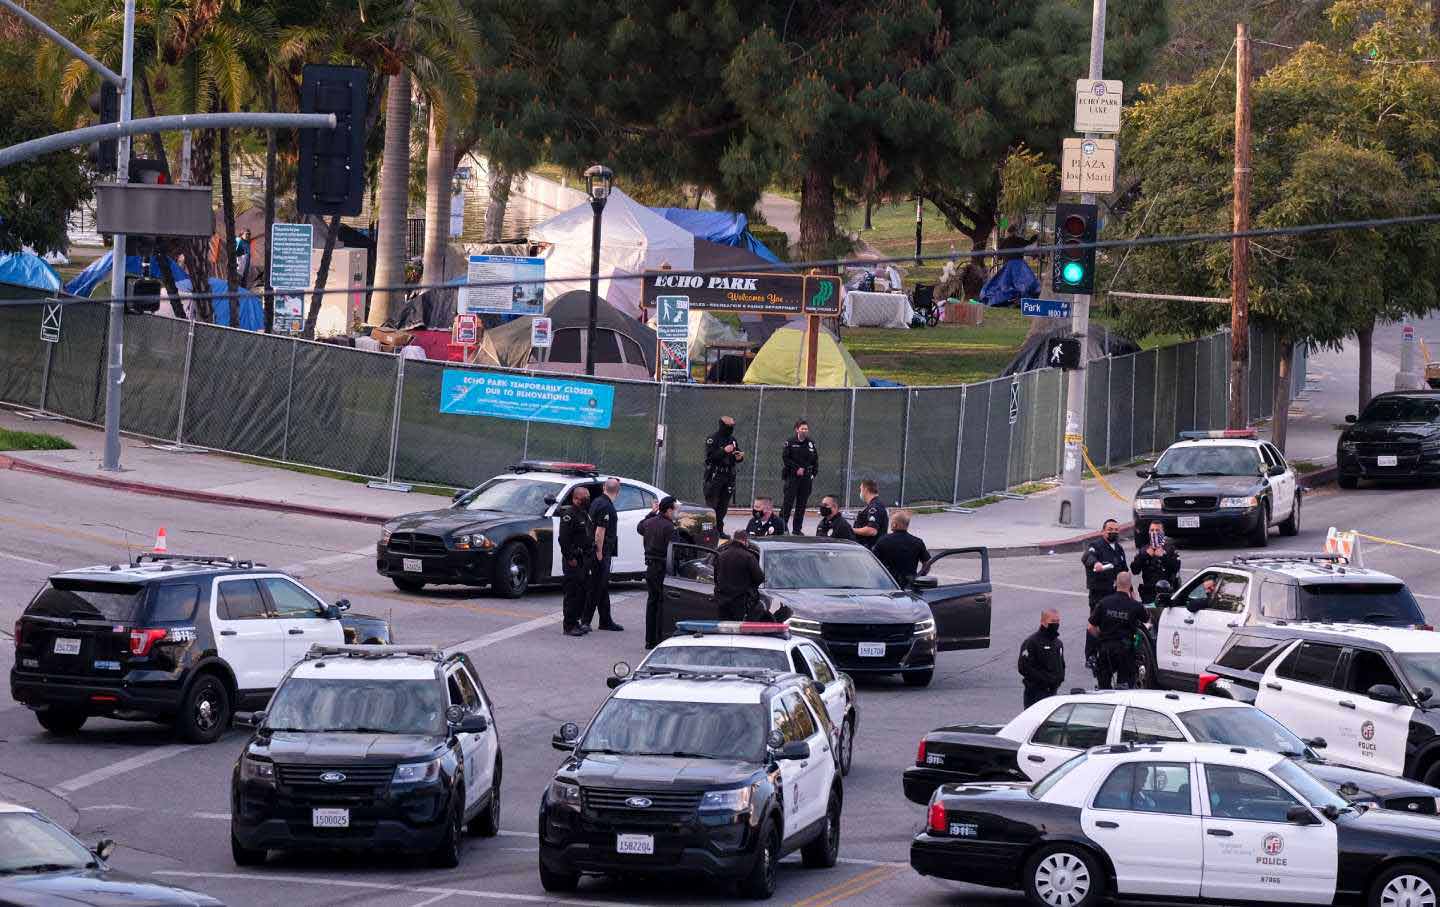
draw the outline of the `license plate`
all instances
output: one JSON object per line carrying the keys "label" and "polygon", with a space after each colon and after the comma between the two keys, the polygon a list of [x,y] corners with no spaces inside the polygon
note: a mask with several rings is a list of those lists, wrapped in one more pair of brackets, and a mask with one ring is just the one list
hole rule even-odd
{"label": "license plate", "polygon": [[402,561],[402,568],[404,572],[419,573],[423,573],[423,561],[418,558],[404,558]]}
{"label": "license plate", "polygon": [[345,808],[313,808],[312,813],[312,826],[316,828],[348,828],[350,824],[349,810]]}
{"label": "license plate", "polygon": [[886,654],[886,644],[882,643],[872,643],[862,642],[858,644],[858,656],[863,657],[884,657]]}
{"label": "license plate", "polygon": [[616,849],[619,854],[654,855],[654,836],[642,834],[618,834],[617,838]]}
{"label": "license plate", "polygon": [[935,754],[926,754],[926,765],[943,765],[945,761],[945,757],[943,755]]}
{"label": "license plate", "polygon": [[1177,522],[1179,528],[1199,529],[1201,519],[1197,516],[1179,516]]}
{"label": "license plate", "polygon": [[1395,455],[1382,455],[1377,457],[1377,466],[1382,467],[1394,467],[1398,466],[1398,457]]}
{"label": "license plate", "polygon": [[96,670],[104,670],[119,671],[121,667],[119,661],[101,660],[97,660],[93,663]]}
{"label": "license plate", "polygon": [[81,648],[81,640],[72,638],[57,638],[54,640],[53,651],[55,654],[66,655],[79,655]]}

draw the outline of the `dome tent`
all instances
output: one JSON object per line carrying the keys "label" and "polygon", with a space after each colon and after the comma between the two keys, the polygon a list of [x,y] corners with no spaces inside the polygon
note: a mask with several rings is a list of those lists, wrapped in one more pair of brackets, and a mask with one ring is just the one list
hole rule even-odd
{"label": "dome tent", "polygon": [[[588,324],[589,295],[587,291],[570,291],[553,302],[545,312],[552,322],[552,346],[547,350],[538,350],[531,346],[531,326],[534,316],[522,316],[508,323],[486,331],[480,342],[479,359],[482,363],[508,367],[577,374],[584,372],[585,334]],[[596,372],[597,376],[639,379],[652,378],[655,369],[656,337],[654,332],[600,298],[597,307]]]}
{"label": "dome tent", "polygon": [[[806,376],[806,323],[804,319],[793,319],[774,333],[759,350],[744,375],[744,383],[793,386],[804,386]],[[819,332],[815,387],[867,387],[868,382],[861,369],[848,352],[829,331],[823,329]]]}

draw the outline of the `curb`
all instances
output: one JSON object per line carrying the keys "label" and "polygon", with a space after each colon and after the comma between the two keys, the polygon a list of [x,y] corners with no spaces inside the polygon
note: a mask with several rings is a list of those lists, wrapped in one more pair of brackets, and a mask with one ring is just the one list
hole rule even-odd
{"label": "curb", "polygon": [[251,498],[242,496],[156,485],[76,472],[0,454],[0,470],[10,469],[93,486],[134,493],[216,505],[245,508],[378,525],[391,518],[339,509]]}

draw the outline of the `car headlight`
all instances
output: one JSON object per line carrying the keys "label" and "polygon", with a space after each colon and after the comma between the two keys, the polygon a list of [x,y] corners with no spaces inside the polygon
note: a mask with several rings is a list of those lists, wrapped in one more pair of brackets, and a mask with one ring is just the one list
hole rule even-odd
{"label": "car headlight", "polygon": [[557,779],[552,781],[549,788],[548,797],[551,804],[560,807],[573,809],[578,811],[581,807],[581,799],[579,786],[571,782]]}
{"label": "car headlight", "polygon": [[791,617],[786,622],[792,632],[814,635],[820,635],[821,631],[820,621]]}
{"label": "car headlight", "polygon": [[483,550],[495,547],[494,542],[482,533],[475,533],[454,536],[454,545],[457,550]]}
{"label": "car headlight", "polygon": [[705,792],[699,807],[700,812],[713,812],[738,814],[751,812],[754,799],[754,784],[743,788],[709,791]]}
{"label": "car headlight", "polygon": [[242,781],[252,781],[266,783],[274,783],[275,769],[273,762],[267,759],[260,759],[247,754],[242,758],[240,776]]}
{"label": "car headlight", "polygon": [[382,526],[380,534],[380,545],[388,544],[392,534],[393,530],[387,526]]}
{"label": "car headlight", "polygon": [[1134,503],[1134,508],[1138,511],[1161,511],[1163,508],[1163,504],[1160,498],[1137,498]]}
{"label": "car headlight", "polygon": [[392,780],[393,784],[419,784],[437,781],[440,776],[441,758],[437,758],[424,762],[397,764]]}
{"label": "car headlight", "polygon": [[1223,508],[1244,508],[1249,509],[1258,506],[1258,498],[1254,495],[1246,497],[1224,497],[1220,499],[1219,506]]}
{"label": "car headlight", "polygon": [[914,624],[914,633],[921,636],[934,635],[936,630],[935,620],[932,618],[919,621]]}

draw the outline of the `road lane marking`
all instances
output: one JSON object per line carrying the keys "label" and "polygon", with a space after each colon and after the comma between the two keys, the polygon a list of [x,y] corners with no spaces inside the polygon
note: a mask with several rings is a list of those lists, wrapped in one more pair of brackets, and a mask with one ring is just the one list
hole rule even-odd
{"label": "road lane marking", "polygon": [[447,892],[441,893],[412,905],[412,907],[427,907],[438,902],[450,898],[451,894]]}
{"label": "road lane marking", "polygon": [[[561,610],[506,628],[446,647],[446,652],[460,652],[469,653],[545,627],[557,628],[562,625],[564,612]],[[620,604],[636,597],[634,593],[612,597],[612,604]]]}
{"label": "road lane marking", "polygon": [[374,557],[375,549],[373,545],[362,548],[307,560],[284,566],[279,568],[281,572],[302,577],[308,568],[328,566],[344,563],[351,560]]}
{"label": "road lane marking", "polygon": [[827,888],[812,896],[795,903],[794,907],[826,907],[864,892],[892,878],[898,872],[898,867],[890,866],[880,866],[861,873],[846,881]]}
{"label": "road lane marking", "polygon": [[52,570],[58,569],[57,565],[46,562],[17,555],[0,552],[0,558],[12,560]]}
{"label": "road lane marking", "polygon": [[[155,870],[152,875],[167,877],[235,881],[246,881],[308,885],[319,885],[362,890],[398,892],[403,894],[455,896],[487,900],[550,904],[554,903],[574,905],[578,907],[615,907],[615,901],[598,901],[510,892],[421,885],[411,886],[390,883],[370,882],[340,878],[259,873],[234,873],[179,870]],[[649,905],[638,904],[634,907],[651,907]]]}
{"label": "road lane marking", "polygon": [[187,745],[173,744],[158,747],[129,758],[113,763],[63,782],[51,788],[51,792],[61,796],[68,795],[106,780],[182,753],[190,749]]}
{"label": "road lane marking", "polygon": [[1081,592],[1070,590],[1063,590],[1026,585],[1002,582],[992,580],[991,585],[997,587],[1041,593],[1075,597],[1088,598],[1088,592]]}

